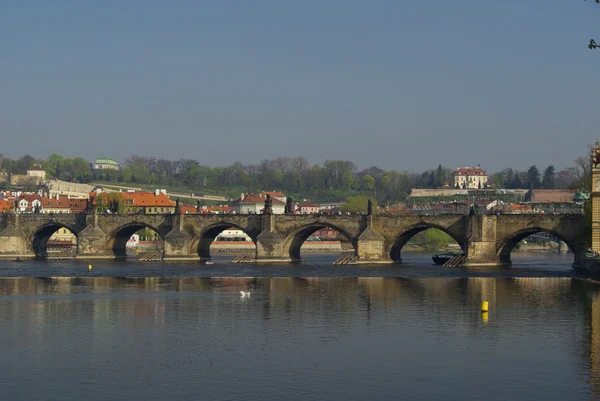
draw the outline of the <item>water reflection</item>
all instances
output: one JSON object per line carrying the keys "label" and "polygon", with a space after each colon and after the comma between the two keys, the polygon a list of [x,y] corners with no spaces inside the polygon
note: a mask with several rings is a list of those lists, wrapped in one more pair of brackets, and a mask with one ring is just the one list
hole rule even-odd
{"label": "water reflection", "polygon": [[[178,379],[195,390],[177,399],[197,399],[202,395],[216,399],[236,398],[250,387],[266,398],[361,399],[377,389],[378,399],[393,399],[401,387],[406,395],[426,395],[431,399],[476,399],[472,392],[486,391],[486,399],[531,399],[532,394],[547,399],[587,399],[600,396],[600,294],[596,284],[575,279],[557,278],[290,278],[160,278],[24,278],[0,280],[0,329],[9,334],[0,339],[8,363],[16,364],[13,372],[30,372],[21,378],[10,373],[0,373],[0,380],[8,385],[9,395],[33,373],[38,380],[29,385],[39,392],[56,391],[61,382],[48,366],[61,366],[69,371],[74,392],[93,370],[100,369],[114,381],[120,397],[132,396],[118,384],[130,380],[141,386],[140,372],[150,380],[172,372],[182,373],[183,366],[204,377],[203,384],[211,383],[211,391],[198,387],[193,378]],[[139,399],[167,399],[173,389],[165,383],[164,389],[140,390]],[[104,399],[98,383],[98,394],[88,388],[89,399]],[[484,300],[489,302],[489,313],[482,315],[479,307]],[[307,388],[288,380],[288,375],[311,385]],[[250,291],[252,296],[240,299],[239,290]],[[434,376],[439,388],[426,384]],[[127,365],[136,373],[124,373],[122,367]],[[346,398],[349,387],[355,396]],[[447,394],[449,384],[455,389]]]}

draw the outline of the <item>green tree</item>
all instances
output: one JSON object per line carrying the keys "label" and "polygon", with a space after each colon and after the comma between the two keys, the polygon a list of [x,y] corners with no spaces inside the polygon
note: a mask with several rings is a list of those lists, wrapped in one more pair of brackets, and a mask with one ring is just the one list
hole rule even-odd
{"label": "green tree", "polygon": [[527,179],[526,183],[529,188],[539,188],[541,184],[540,175],[539,171],[535,165],[533,165],[528,169],[527,174]]}
{"label": "green tree", "polygon": [[370,175],[367,174],[362,177],[361,182],[361,186],[363,190],[365,190],[369,191],[374,189],[375,187],[375,179]]}
{"label": "green tree", "polygon": [[555,170],[553,165],[549,165],[544,171],[541,186],[546,189],[554,189],[555,187]]}
{"label": "green tree", "polygon": [[455,242],[451,236],[444,232],[438,229],[426,229],[424,237],[424,243],[428,248],[438,250],[444,248],[448,245]]}
{"label": "green tree", "polygon": [[109,211],[112,213],[123,213],[125,209],[122,193],[118,192],[103,192],[95,197],[94,202],[95,207],[98,213],[105,213]]}
{"label": "green tree", "polygon": [[[368,200],[371,199],[367,196],[361,195],[354,195],[347,198],[345,204],[341,208],[342,212],[359,213],[366,213],[368,209]],[[373,205],[373,212],[376,213],[377,207],[377,201],[371,198]]]}
{"label": "green tree", "polygon": [[42,165],[48,176],[52,178],[58,178],[60,174],[61,164],[64,158],[58,154],[54,153],[46,159]]}

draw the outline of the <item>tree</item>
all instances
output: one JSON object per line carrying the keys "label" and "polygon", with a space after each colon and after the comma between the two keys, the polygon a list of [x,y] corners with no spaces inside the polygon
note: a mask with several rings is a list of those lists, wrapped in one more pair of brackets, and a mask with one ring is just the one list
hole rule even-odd
{"label": "tree", "polygon": [[47,158],[43,164],[43,167],[49,177],[58,178],[60,174],[61,164],[64,158],[58,154],[54,153]]}
{"label": "tree", "polygon": [[434,187],[436,188],[440,188],[444,186],[446,179],[446,175],[444,170],[440,163],[435,171],[434,178]]}
{"label": "tree", "polygon": [[[366,213],[368,208],[368,203],[369,197],[362,195],[354,195],[347,198],[345,204],[341,208],[342,212],[359,213]],[[377,209],[377,202],[375,199],[371,199],[373,203],[374,213]]]}
{"label": "tree", "polygon": [[[579,187],[591,192],[591,156],[579,156],[575,161],[575,166],[571,168],[573,173],[577,178]],[[588,151],[589,149],[588,155],[592,153],[593,145],[587,145]]]}
{"label": "tree", "polygon": [[575,174],[573,168],[569,168],[562,170],[557,173],[555,179],[555,189],[578,189],[580,188],[579,184],[579,180]]}
{"label": "tree", "polygon": [[370,175],[367,174],[362,177],[361,181],[361,185],[363,189],[369,191],[374,189],[375,187],[375,179]]}
{"label": "tree", "polygon": [[95,197],[95,206],[98,213],[105,213],[108,211],[111,213],[123,213],[125,206],[123,201],[123,197],[122,193],[118,192],[112,192],[110,193],[104,192]]}
{"label": "tree", "polygon": [[541,186],[542,184],[542,188],[549,189],[554,189],[555,185],[555,170],[553,165],[549,165],[544,171]]}
{"label": "tree", "polygon": [[528,169],[527,174],[527,181],[526,183],[528,187],[532,189],[535,188],[539,188],[541,184],[539,171],[535,165],[533,165]]}

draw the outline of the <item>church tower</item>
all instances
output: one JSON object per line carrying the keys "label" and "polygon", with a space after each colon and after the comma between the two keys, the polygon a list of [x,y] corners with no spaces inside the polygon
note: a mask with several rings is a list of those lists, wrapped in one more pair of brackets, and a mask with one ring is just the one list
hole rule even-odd
{"label": "church tower", "polygon": [[591,192],[592,236],[591,247],[594,252],[600,252],[600,139],[597,139],[594,147],[592,151],[591,170],[592,179],[591,186]]}

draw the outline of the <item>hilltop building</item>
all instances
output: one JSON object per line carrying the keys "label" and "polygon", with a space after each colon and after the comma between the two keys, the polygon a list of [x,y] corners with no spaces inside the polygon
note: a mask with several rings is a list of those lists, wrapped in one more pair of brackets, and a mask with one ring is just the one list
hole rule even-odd
{"label": "hilltop building", "polygon": [[100,158],[95,161],[94,166],[94,170],[104,170],[104,169],[120,171],[120,164],[114,160],[109,158]]}
{"label": "hilltop building", "polygon": [[40,167],[38,166],[35,166],[28,168],[26,172],[27,177],[33,177],[37,178],[41,180],[45,180],[46,176],[46,171]]}
{"label": "hilltop building", "polygon": [[478,167],[458,167],[456,171],[453,173],[454,181],[454,187],[462,189],[482,189],[488,187],[488,177],[486,171],[477,166]]}

